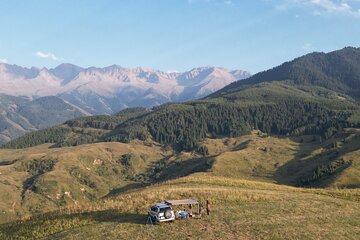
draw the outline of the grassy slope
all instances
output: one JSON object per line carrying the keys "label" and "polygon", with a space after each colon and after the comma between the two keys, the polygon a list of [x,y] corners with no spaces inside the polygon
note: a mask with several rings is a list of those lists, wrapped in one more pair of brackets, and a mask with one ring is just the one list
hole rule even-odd
{"label": "grassy slope", "polygon": [[[301,179],[305,178],[312,175],[318,166],[327,166],[329,163],[343,159],[345,163],[351,163],[351,165],[342,171],[335,172],[330,176],[325,176],[314,182],[310,185],[317,187],[325,187],[356,188],[360,186],[360,130],[350,129],[343,135],[338,135],[320,144],[317,140],[313,141],[313,136],[305,136],[291,139],[287,138],[262,137],[251,135],[235,139],[228,139],[221,141],[215,140],[207,140],[210,153],[216,155],[216,160],[212,170],[212,174],[225,177],[247,179],[272,182],[289,185],[299,185]],[[219,149],[226,147],[227,151],[223,152]],[[333,147],[335,141],[337,146]]]}
{"label": "grassy slope", "polygon": [[350,47],[328,53],[311,53],[282,64],[281,65],[260,73],[256,74],[245,80],[234,82],[212,95],[217,95],[229,91],[236,91],[247,85],[252,85],[255,83],[277,81],[289,81],[300,85],[317,86],[321,86],[335,91],[344,93],[353,97],[358,100],[360,95],[359,92],[360,67],[359,63],[360,49]]}
{"label": "grassy slope", "polygon": [[[125,172],[125,167],[118,162],[122,155],[127,154],[132,154],[132,165],[126,171],[130,171],[135,174],[144,171],[149,165],[153,161],[163,158],[167,153],[154,145],[150,146],[146,146],[141,142],[135,141],[130,144],[112,143],[101,143],[89,145],[84,145],[72,148],[48,148],[49,145],[42,145],[37,147],[20,150],[0,150],[0,162],[10,164],[8,165],[0,166],[0,191],[8,194],[0,194],[0,208],[2,212],[0,219],[2,221],[9,221],[15,218],[30,214],[53,210],[59,207],[67,205],[85,203],[106,195],[111,189],[121,187],[132,182],[127,177]],[[25,189],[24,182],[36,174],[30,173],[26,171],[28,165],[32,162],[38,162],[41,161],[56,161],[54,168],[50,171],[40,175],[36,179],[30,186]]]}
{"label": "grassy slope", "polygon": [[[211,177],[203,173],[199,173],[191,176],[167,182],[147,188],[124,194],[103,201],[92,206],[82,207],[80,213],[75,209],[43,216],[22,223],[0,226],[1,238],[6,239],[11,236],[18,238],[25,237],[53,239],[155,239],[174,239],[178,238],[197,239],[320,239],[358,239],[360,235],[360,192],[356,190],[341,190],[303,189],[245,180],[239,180],[220,177]],[[212,203],[212,211],[211,216],[205,216],[201,219],[180,220],[169,224],[164,224],[154,227],[145,224],[146,220],[146,210],[149,204],[165,199],[174,198],[186,198],[189,197],[204,200],[208,197]]]}
{"label": "grassy slope", "polygon": [[[346,136],[339,136],[321,143],[313,142],[312,136],[305,136],[297,139],[268,137],[256,133],[238,138],[207,139],[202,143],[209,148],[210,156],[206,158],[186,152],[175,154],[155,146],[149,147],[136,140],[130,144],[112,143],[102,143],[57,149],[48,149],[47,145],[21,150],[1,150],[0,161],[11,161],[11,159],[20,159],[14,164],[0,167],[0,190],[9,194],[1,196],[2,222],[14,219],[17,212],[26,220],[29,211],[22,212],[41,203],[42,211],[56,210],[56,204],[48,198],[28,190],[22,208],[19,193],[23,180],[28,177],[28,173],[15,171],[16,165],[34,158],[40,159],[51,156],[59,161],[53,171],[44,174],[41,186],[47,189],[53,180],[58,183],[50,194],[61,193],[67,205],[61,213],[50,213],[19,224],[1,225],[0,230],[7,234],[0,237],[7,238],[11,236],[32,236],[36,238],[56,233],[51,239],[75,239],[79,237],[94,239],[102,237],[126,239],[130,237],[141,239],[145,236],[150,239],[159,236],[163,239],[169,231],[173,237],[182,237],[184,232],[194,238],[214,239],[224,235],[224,239],[251,238],[324,238],[337,239],[342,238],[359,238],[360,213],[359,209],[360,193],[358,189],[340,190],[336,187],[359,187],[360,134],[358,130],[349,129]],[[138,156],[144,154],[148,155],[148,161],[142,162],[135,168],[138,173],[146,173],[150,168],[159,167],[159,171],[152,180],[161,181],[168,180],[161,184],[108,197],[102,200],[90,202],[79,188],[84,188],[100,197],[106,195],[113,187],[127,189],[133,182],[111,175],[102,177],[97,174],[94,159],[100,159],[111,162],[129,151]],[[152,228],[144,225],[146,210],[150,204],[165,199],[188,197],[203,199],[209,198],[213,203],[214,212],[211,217],[192,221],[191,228],[185,220]],[[330,178],[326,177],[320,181],[319,186],[326,186],[330,189],[311,189],[295,188],[274,183],[290,184],[304,173],[293,166],[307,168],[309,172],[325,161],[328,151],[340,151],[339,157],[352,162],[351,166],[335,174]],[[66,170],[70,166],[76,166],[91,172],[91,177],[98,185],[100,189],[91,189],[70,176]],[[328,146],[336,140],[342,143],[335,149],[329,150]],[[71,196],[65,195],[65,191],[71,192]],[[92,212],[87,214],[77,214],[88,211]],[[3,184],[6,179],[11,184]],[[197,171],[206,171],[202,173],[192,173]],[[165,159],[162,165],[157,165]]]}

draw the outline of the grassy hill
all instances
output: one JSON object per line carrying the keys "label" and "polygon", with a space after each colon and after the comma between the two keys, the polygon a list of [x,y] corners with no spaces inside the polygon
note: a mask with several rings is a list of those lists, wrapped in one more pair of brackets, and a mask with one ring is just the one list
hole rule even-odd
{"label": "grassy hill", "polygon": [[217,96],[229,92],[236,91],[247,86],[263,82],[281,81],[297,85],[318,86],[351,96],[360,101],[360,48],[346,47],[346,48],[328,53],[324,53],[314,52],[282,64],[281,65],[255,75],[243,81],[239,81],[231,84],[211,96]]}
{"label": "grassy hill", "polygon": [[131,180],[133,176],[144,171],[152,162],[163,158],[168,153],[161,150],[159,146],[150,143],[146,145],[136,141],[130,144],[112,143],[85,145],[74,148],[64,148],[60,149],[48,148],[50,145],[43,145],[33,148],[15,151],[11,150],[0,150],[0,190],[9,194],[1,194],[0,210],[4,212],[1,216],[1,221],[9,221],[21,216],[49,211],[68,205],[90,202],[105,196],[110,193],[112,189],[120,188],[135,181]]}
{"label": "grassy hill", "polygon": [[[359,239],[360,205],[360,192],[356,190],[339,190],[303,189],[258,182],[195,174],[191,176],[170,181],[107,199],[93,205],[81,206],[32,218],[32,219],[0,226],[0,238],[5,239],[76,239],[80,238],[93,239],[167,239],[171,238],[204,239],[353,239]],[[204,200],[210,198],[213,210],[210,216],[204,216],[200,219],[195,219],[178,220],[173,223],[163,224],[153,227],[146,224],[146,211],[150,204],[165,199],[187,198],[188,197]]]}
{"label": "grassy hill", "polygon": [[342,133],[323,141],[319,135],[307,135],[299,137],[270,137],[260,131],[254,131],[249,135],[234,138],[206,139],[200,143],[209,152],[205,156],[196,152],[176,151],[169,147],[163,147],[155,142],[137,140],[127,144],[121,143],[106,143],[86,144],[74,147],[52,148],[47,144],[25,149],[14,150],[0,149],[0,191],[9,193],[1,196],[0,207],[1,213],[0,218],[1,222],[6,222],[68,207],[86,206],[91,203],[135,189],[203,172],[205,179],[218,178],[233,180],[244,180],[302,187],[349,188],[358,188],[360,184],[360,131],[356,129],[347,129]]}

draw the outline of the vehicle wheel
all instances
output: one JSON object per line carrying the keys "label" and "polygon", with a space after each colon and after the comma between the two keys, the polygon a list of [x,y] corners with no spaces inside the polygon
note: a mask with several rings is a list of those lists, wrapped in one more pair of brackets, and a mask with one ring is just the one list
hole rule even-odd
{"label": "vehicle wheel", "polygon": [[170,210],[166,210],[164,214],[164,215],[166,219],[170,219],[172,216],[171,211]]}

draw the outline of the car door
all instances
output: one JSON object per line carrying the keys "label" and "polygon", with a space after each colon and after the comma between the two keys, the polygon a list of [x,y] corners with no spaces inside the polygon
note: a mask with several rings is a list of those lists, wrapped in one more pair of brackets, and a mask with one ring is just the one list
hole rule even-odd
{"label": "car door", "polygon": [[158,207],[154,206],[150,209],[150,215],[155,217],[156,216],[157,216],[159,209],[158,211]]}

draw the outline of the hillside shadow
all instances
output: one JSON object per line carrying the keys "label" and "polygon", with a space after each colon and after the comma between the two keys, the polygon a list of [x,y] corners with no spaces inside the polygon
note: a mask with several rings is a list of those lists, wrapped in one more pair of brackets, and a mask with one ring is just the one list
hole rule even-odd
{"label": "hillside shadow", "polygon": [[[346,169],[351,166],[352,162],[347,162],[342,159],[342,156],[350,152],[355,151],[360,149],[360,145],[352,144],[345,144],[340,147],[333,148],[329,147],[332,142],[337,140],[332,139],[320,144],[308,142],[299,144],[299,148],[292,160],[289,161],[277,169],[274,175],[275,180],[280,184],[290,185],[300,187],[321,187],[326,186],[332,183],[336,180],[336,176]],[[323,151],[313,156],[309,157],[315,150],[321,147],[325,149]],[[323,172],[320,175],[319,172]]]}
{"label": "hillside shadow", "polygon": [[134,182],[136,183],[132,183],[125,185],[125,186],[113,189],[106,195],[103,197],[105,198],[122,193],[128,192],[128,191],[137,189],[151,185],[148,183]]}
{"label": "hillside shadow", "polygon": [[251,140],[247,140],[247,141],[241,143],[234,147],[233,147],[231,151],[239,151],[247,148],[248,146],[251,142]]}
{"label": "hillside shadow", "polygon": [[0,166],[8,166],[13,164],[17,162],[19,160],[15,159],[17,160],[6,161],[0,162]]}
{"label": "hillside shadow", "polygon": [[23,181],[21,195],[20,193],[21,199],[21,201],[22,203],[25,197],[25,195],[28,190],[32,190],[34,182],[41,176],[43,175],[43,173],[39,173],[39,174],[34,175],[28,178],[27,178]]}
{"label": "hillside shadow", "polygon": [[104,222],[123,223],[142,224],[146,224],[147,219],[147,215],[145,214],[133,213],[125,213],[119,212],[115,210],[101,210],[103,211],[88,212],[71,215],[73,217],[77,217],[89,219],[99,222]]}
{"label": "hillside shadow", "polygon": [[158,161],[153,163],[145,172],[138,175],[134,176],[134,179],[141,177],[144,181],[137,182],[126,185],[119,188],[112,189],[104,198],[114,195],[149,186],[150,185],[155,184],[174,179],[187,176],[194,173],[201,172],[205,172],[209,171],[212,167],[215,161],[215,156],[193,158],[186,160],[170,160],[172,156],[168,156],[163,158]]}
{"label": "hillside shadow", "polygon": [[308,143],[302,143],[298,142],[296,138],[291,138],[292,141],[300,143],[299,148],[291,160],[287,162],[283,165],[277,168],[274,175],[274,178],[278,184],[290,185],[295,186],[296,184],[296,179],[299,174],[304,168],[308,163],[308,161],[300,160],[302,159],[307,156],[308,156],[319,147],[315,143],[313,146],[309,146]]}
{"label": "hillside shadow", "polygon": [[180,160],[170,161],[169,158],[165,158],[164,161],[160,161],[153,164],[147,171],[150,183],[157,183],[174,179],[187,176],[194,173],[201,172],[205,172],[209,171],[212,167],[215,161],[215,156],[204,157],[194,158],[184,160]]}
{"label": "hillside shadow", "polygon": [[143,213],[126,212],[122,212],[118,210],[112,209],[106,209],[108,210],[90,211],[70,213],[61,212],[57,211],[33,215],[30,219],[26,220],[18,220],[11,222],[0,224],[0,226],[5,226],[9,224],[13,225],[22,224],[29,225],[41,223],[40,224],[44,221],[61,220],[62,224],[67,225],[68,222],[77,221],[88,221],[90,225],[94,222],[102,223],[100,222],[117,223],[126,223],[142,225],[146,224],[147,222],[148,215]]}

